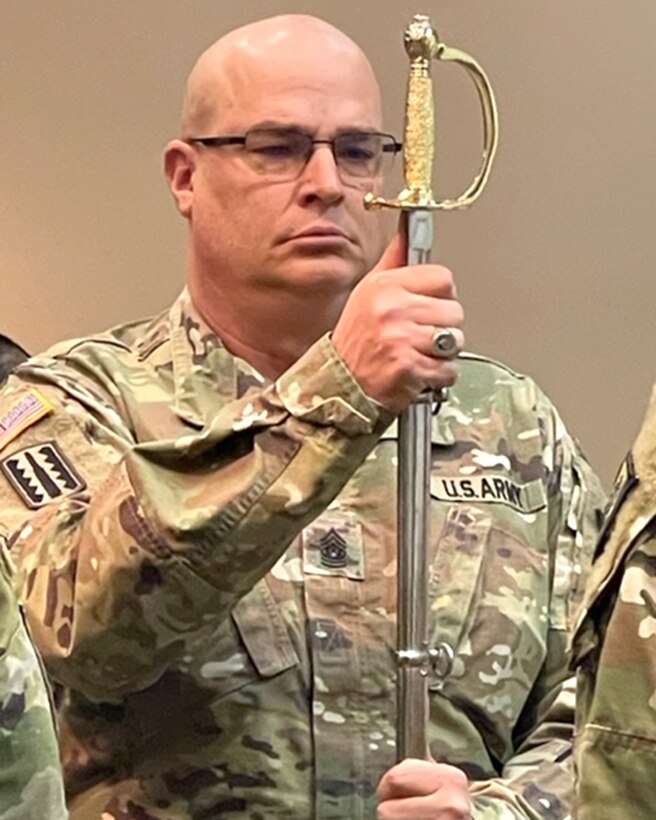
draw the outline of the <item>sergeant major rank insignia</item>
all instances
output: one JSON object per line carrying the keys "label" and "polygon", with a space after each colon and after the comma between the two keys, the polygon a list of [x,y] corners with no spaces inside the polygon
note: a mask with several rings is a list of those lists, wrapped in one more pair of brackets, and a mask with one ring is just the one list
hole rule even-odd
{"label": "sergeant major rank insignia", "polygon": [[55,442],[51,441],[26,448],[14,453],[0,462],[0,468],[5,476],[27,506],[32,509],[37,509],[55,500],[59,500],[83,489],[86,485],[63,454]]}

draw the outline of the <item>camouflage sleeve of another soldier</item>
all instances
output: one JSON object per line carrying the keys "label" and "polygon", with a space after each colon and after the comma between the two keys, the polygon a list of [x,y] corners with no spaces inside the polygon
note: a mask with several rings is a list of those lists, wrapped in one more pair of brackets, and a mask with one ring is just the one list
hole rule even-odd
{"label": "camouflage sleeve of another soldier", "polygon": [[137,360],[128,346],[113,339],[78,343],[71,353],[64,346],[26,364],[7,383],[0,399],[0,528],[20,569],[31,632],[50,672],[59,682],[108,702],[153,684],[172,661],[185,655],[200,624],[227,617],[237,601],[253,589],[304,526],[324,509],[373,447],[392,416],[364,395],[326,337],[317,343],[274,383],[241,396],[220,397],[221,388],[212,391],[202,429],[182,423],[172,410],[174,399],[166,390],[166,382]]}
{"label": "camouflage sleeve of another soldier", "polygon": [[12,573],[6,548],[0,540],[0,820],[61,820],[68,816],[66,811],[53,711],[49,693],[39,658],[31,642],[12,587],[11,578]]}
{"label": "camouflage sleeve of another soldier", "polygon": [[[549,604],[544,613],[548,623],[544,656],[538,676],[531,681],[531,689],[513,730],[514,754],[504,763],[501,778],[472,784],[477,820],[517,817],[569,818],[573,799],[573,746],[576,686],[575,678],[569,667],[569,646],[575,617],[581,602],[599,529],[605,494],[599,480],[583,455],[577,441],[570,435],[550,401],[539,390],[537,402],[543,439],[542,458],[548,477],[546,486],[548,514],[544,545],[548,551],[550,566]],[[534,599],[529,591],[526,606]]]}
{"label": "camouflage sleeve of another soldier", "polygon": [[656,759],[656,388],[640,433],[619,471],[595,555],[594,563],[577,623],[573,646],[574,661],[578,677],[576,764],[577,776],[577,820],[614,820],[625,817],[634,820],[651,820],[655,815],[656,797],[654,766]]}
{"label": "camouflage sleeve of another soldier", "polygon": [[[40,663],[29,637],[12,585],[13,572],[6,546],[0,537],[0,819],[5,820],[60,820],[66,817],[54,719],[49,694]],[[14,367],[28,356],[21,348],[5,336],[0,335],[0,385]]]}
{"label": "camouflage sleeve of another soldier", "polygon": [[14,368],[23,361],[28,358],[27,352],[13,340],[5,335],[0,334],[0,385],[2,385]]}

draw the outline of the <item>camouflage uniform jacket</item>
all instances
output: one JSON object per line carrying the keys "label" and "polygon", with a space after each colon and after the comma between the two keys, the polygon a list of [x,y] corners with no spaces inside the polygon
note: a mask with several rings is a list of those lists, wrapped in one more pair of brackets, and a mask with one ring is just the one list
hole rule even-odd
{"label": "camouflage uniform jacket", "polygon": [[11,582],[11,570],[6,550],[0,542],[0,820],[62,820],[67,817],[54,722],[49,696],[39,660],[28,636]]}
{"label": "camouflage uniform jacket", "polygon": [[[52,675],[62,686],[63,755],[74,820],[209,818],[372,819],[376,783],[394,762],[395,520],[396,431],[389,414],[363,394],[326,336],[272,385],[226,351],[183,295],[164,317],[51,349],[48,355],[22,366],[2,397],[0,416],[9,419],[0,456],[0,522],[24,574],[24,593],[34,634]],[[430,736],[433,756],[463,767],[471,777],[477,818],[565,818],[571,796],[572,689],[568,687],[567,629],[594,539],[599,487],[549,402],[529,380],[485,359],[470,355],[462,360],[459,384],[433,424],[431,638],[442,651],[443,677],[432,684]]]}
{"label": "camouflage uniform jacket", "polygon": [[[5,542],[0,537],[0,820],[61,820],[67,817],[52,706],[40,661],[31,643],[13,586],[13,570]],[[6,379],[3,341],[10,345],[6,337],[0,337],[0,384]],[[11,365],[17,364],[16,358],[11,357]]]}
{"label": "camouflage uniform jacket", "polygon": [[580,699],[577,712],[577,737],[575,756],[578,779],[577,794],[577,816],[583,820],[652,820],[656,813],[656,390],[648,414],[634,446],[618,474],[577,625],[574,644],[575,662],[578,668]]}

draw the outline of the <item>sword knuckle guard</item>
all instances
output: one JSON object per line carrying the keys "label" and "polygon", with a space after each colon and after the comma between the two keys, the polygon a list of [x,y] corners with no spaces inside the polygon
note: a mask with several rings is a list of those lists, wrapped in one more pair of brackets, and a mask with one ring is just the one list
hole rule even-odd
{"label": "sword knuckle guard", "polygon": [[[404,45],[410,61],[404,129],[403,156],[405,187],[396,198],[390,200],[369,195],[365,196],[365,208],[370,209],[385,207],[407,210],[452,210],[468,207],[480,196],[488,180],[498,141],[498,115],[494,93],[485,73],[475,60],[459,49],[451,48],[440,42],[436,31],[427,15],[415,15],[404,33]],[[467,189],[458,198],[436,201],[432,192],[433,163],[435,142],[433,86],[431,72],[432,63],[436,59],[445,62],[456,62],[466,69],[476,86],[483,114],[484,144],[481,167]]]}

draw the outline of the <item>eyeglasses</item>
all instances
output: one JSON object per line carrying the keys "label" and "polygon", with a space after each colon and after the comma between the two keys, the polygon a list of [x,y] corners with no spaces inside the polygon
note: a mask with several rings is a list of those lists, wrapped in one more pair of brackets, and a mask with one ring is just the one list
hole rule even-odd
{"label": "eyeglasses", "polygon": [[363,178],[375,178],[389,172],[395,156],[403,146],[391,134],[363,131],[342,132],[331,139],[315,139],[308,133],[295,129],[273,128],[255,128],[240,136],[213,136],[188,138],[186,142],[200,144],[207,147],[243,146],[247,160],[256,171],[275,176],[281,179],[293,179],[299,175],[308,161],[316,145],[324,144],[330,146],[338,168],[346,177]]}

